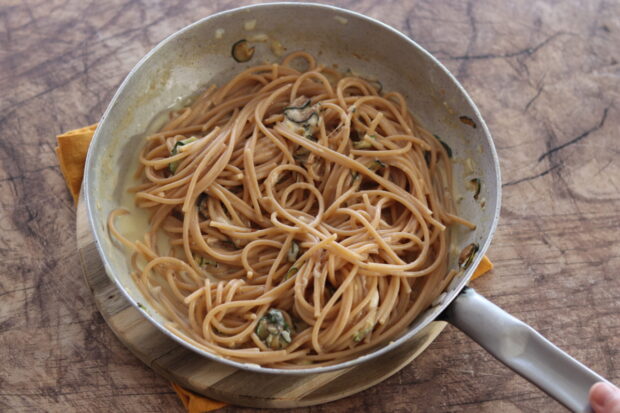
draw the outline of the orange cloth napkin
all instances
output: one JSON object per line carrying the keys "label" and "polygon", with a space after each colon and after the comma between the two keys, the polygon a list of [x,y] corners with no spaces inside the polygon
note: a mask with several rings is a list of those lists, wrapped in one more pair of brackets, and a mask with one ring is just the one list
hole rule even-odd
{"label": "orange cloth napkin", "polygon": [[227,405],[226,403],[225,403],[210,399],[187,390],[183,388],[175,383],[171,383],[172,386],[186,409],[187,409],[188,413],[202,413],[216,410]]}
{"label": "orange cloth napkin", "polygon": [[[59,160],[60,167],[71,195],[72,195],[76,205],[78,201],[82,181],[85,162],[89,145],[96,128],[98,124],[94,124],[89,126],[67,132],[57,136],[58,145],[56,148],[56,154]],[[180,398],[188,413],[201,413],[219,409],[227,404],[209,399],[187,390],[174,383],[171,383],[173,388]],[[493,264],[485,255],[473,275],[472,280],[473,280],[493,269]]]}
{"label": "orange cloth napkin", "polygon": [[83,175],[87,152],[93,135],[98,124],[94,124],[89,126],[67,132],[57,136],[57,141],[58,145],[55,149],[62,173],[77,206]]}

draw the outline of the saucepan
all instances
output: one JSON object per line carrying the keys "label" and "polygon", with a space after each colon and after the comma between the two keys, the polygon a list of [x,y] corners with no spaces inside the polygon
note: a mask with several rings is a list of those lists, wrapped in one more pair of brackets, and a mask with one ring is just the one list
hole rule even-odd
{"label": "saucepan", "polygon": [[[438,60],[402,33],[372,18],[331,6],[303,3],[271,3],[240,8],[213,15],[186,27],[161,42],[136,65],[117,91],[99,124],[90,148],[86,165],[84,192],[90,224],[107,273],[130,302],[161,331],[191,350],[204,356],[241,369],[278,374],[311,374],[349,367],[393,350],[407,341],[418,337],[425,328],[439,320],[448,321],[468,335],[498,359],[573,411],[591,411],[586,398],[591,384],[604,379],[560,350],[530,327],[505,312],[466,286],[491,241],[499,219],[501,186],[498,158],[490,133],[476,106],[459,83]],[[266,39],[277,40],[284,51],[302,50],[310,52],[323,63],[381,80],[384,89],[403,92],[413,114],[425,128],[440,136],[452,149],[454,164],[454,182],[458,214],[477,225],[476,231],[454,229],[450,260],[451,268],[459,268],[458,256],[467,246],[474,255],[468,269],[460,272],[449,286],[424,313],[419,316],[400,337],[358,358],[331,366],[291,370],[269,368],[232,361],[199,349],[166,329],[164,319],[151,307],[130,278],[130,265],[126,252],[116,247],[108,234],[106,223],[109,213],[123,202],[126,175],[133,171],[144,133],[153,119],[172,105],[209,83],[222,83],[249,65],[278,59]],[[257,38],[255,55],[249,63],[240,63],[231,58],[231,45],[242,38]]]}

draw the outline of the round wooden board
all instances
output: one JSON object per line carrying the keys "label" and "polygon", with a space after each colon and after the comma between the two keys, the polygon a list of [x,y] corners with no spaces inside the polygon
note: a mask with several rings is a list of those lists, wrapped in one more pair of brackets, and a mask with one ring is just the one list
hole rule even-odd
{"label": "round wooden board", "polygon": [[445,327],[445,322],[433,322],[414,338],[393,351],[354,367],[331,372],[301,376],[262,374],[242,370],[207,359],[183,347],[161,332],[135,309],[118,290],[105,271],[88,224],[85,203],[80,199],[77,212],[77,244],[85,279],[93,294],[97,307],[112,330],[124,345],[146,364],[165,378],[207,397],[237,405],[266,408],[289,408],[320,404],[343,398],[366,389],[390,377],[412,361],[426,348]]}

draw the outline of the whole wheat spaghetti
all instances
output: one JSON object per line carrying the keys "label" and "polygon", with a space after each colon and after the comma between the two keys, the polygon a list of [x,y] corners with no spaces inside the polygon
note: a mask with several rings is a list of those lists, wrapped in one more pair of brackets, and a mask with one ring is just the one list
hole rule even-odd
{"label": "whole wheat spaghetti", "polygon": [[[451,164],[445,145],[415,122],[399,92],[381,93],[379,82],[341,74],[318,64],[312,56],[301,51],[287,56],[282,63],[249,67],[222,87],[209,86],[190,106],[170,112],[168,124],[146,139],[138,173],[143,183],[133,189],[136,204],[150,213],[149,228],[143,240],[130,241],[114,225],[115,216],[128,212],[119,208],[109,216],[109,228],[114,237],[132,250],[133,278],[154,309],[168,319],[167,328],[202,349],[233,360],[280,368],[298,368],[333,364],[352,358],[398,336],[443,291],[455,273],[447,268],[449,240],[447,226],[454,223],[472,225],[453,215]],[[305,60],[306,70],[296,70],[291,63]],[[170,240],[170,248],[158,247],[161,236]]]}

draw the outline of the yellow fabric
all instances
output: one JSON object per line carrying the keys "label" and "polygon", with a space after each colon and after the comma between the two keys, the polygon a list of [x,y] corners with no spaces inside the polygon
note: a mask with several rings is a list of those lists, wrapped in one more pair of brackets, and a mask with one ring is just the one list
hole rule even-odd
{"label": "yellow fabric", "polygon": [[212,400],[189,391],[174,383],[171,384],[173,388],[179,397],[184,406],[189,413],[199,413],[208,412],[226,406],[226,403]]}
{"label": "yellow fabric", "polygon": [[87,151],[91,140],[97,125],[95,124],[79,129],[73,130],[57,136],[58,145],[56,148],[56,154],[59,160],[61,171],[65,179],[67,185],[74,199],[75,204],[77,205],[83,174]]}
{"label": "yellow fabric", "polygon": [[[57,136],[58,145],[56,151],[62,173],[66,181],[67,186],[73,197],[77,206],[78,198],[83,176],[83,171],[89,145],[96,128],[97,124],[82,128],[70,131]],[[170,383],[189,413],[202,413],[212,411],[227,405],[224,403],[209,399],[187,390],[174,383]],[[473,280],[493,269],[493,264],[485,255],[471,278]]]}
{"label": "yellow fabric", "polygon": [[473,275],[471,279],[472,280],[474,280],[479,277],[492,270],[494,266],[490,259],[485,255],[480,262]]}

